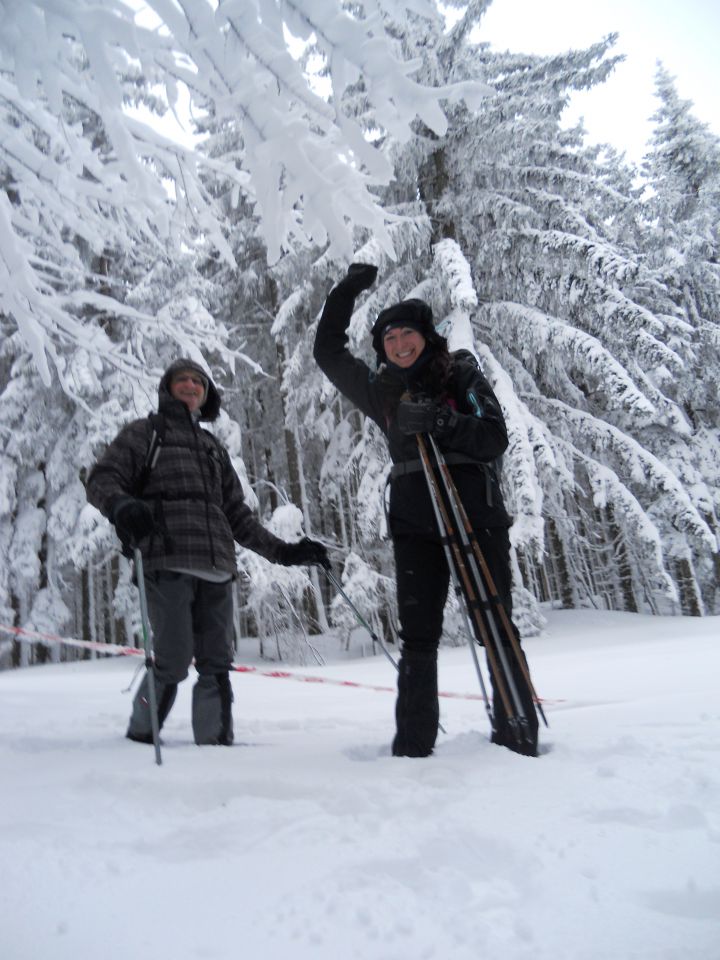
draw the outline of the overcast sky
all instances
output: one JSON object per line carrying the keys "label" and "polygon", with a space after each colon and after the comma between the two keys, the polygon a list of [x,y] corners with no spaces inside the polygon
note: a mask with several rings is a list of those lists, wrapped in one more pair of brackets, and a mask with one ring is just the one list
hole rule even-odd
{"label": "overcast sky", "polygon": [[610,33],[619,33],[617,51],[626,55],[626,60],[602,87],[594,91],[577,95],[568,116],[574,119],[583,115],[590,141],[608,142],[625,151],[631,160],[641,161],[651,127],[649,118],[658,107],[653,88],[657,60],[676,78],[676,88],[680,96],[694,103],[694,115],[720,136],[720,0],[532,0],[495,0],[482,23],[478,39],[490,42],[494,49],[547,54],[587,47]]}

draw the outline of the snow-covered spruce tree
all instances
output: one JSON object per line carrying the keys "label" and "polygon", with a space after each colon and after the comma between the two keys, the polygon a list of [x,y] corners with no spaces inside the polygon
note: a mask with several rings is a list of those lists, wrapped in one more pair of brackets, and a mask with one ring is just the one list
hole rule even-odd
{"label": "snow-covered spruce tree", "polygon": [[[0,401],[4,464],[9,496],[3,499],[3,523],[8,527],[8,539],[3,538],[1,567],[8,570],[4,605],[14,612],[10,624],[52,633],[64,630],[93,639],[130,640],[136,619],[137,599],[130,594],[126,567],[118,563],[118,543],[108,524],[85,501],[83,474],[124,423],[156,407],[158,376],[169,360],[182,353],[201,356],[196,342],[202,338],[208,359],[220,356],[227,367],[230,352],[222,345],[215,322],[198,300],[201,289],[198,278],[180,264],[154,267],[162,287],[163,306],[154,314],[142,313],[151,323],[137,325],[128,343],[147,364],[139,373],[132,365],[127,373],[78,345],[60,355],[64,378],[45,385],[17,330],[2,346],[5,373]],[[128,291],[132,274],[114,278],[108,273],[106,281],[125,285],[126,309],[133,310],[133,299],[142,300],[145,312],[153,308],[150,276]],[[107,335],[111,350],[121,343],[122,327],[110,337],[106,331],[104,317],[98,313],[96,342]],[[15,647],[15,660],[35,656],[26,648]],[[32,648],[42,657],[42,649]]]}
{"label": "snow-covered spruce tree", "polygon": [[[186,257],[137,220],[134,201],[122,203],[123,182],[113,170],[115,161],[99,116],[75,97],[66,99],[61,118],[54,118],[42,98],[26,102],[8,83],[0,100],[0,120],[7,134],[0,149],[0,215],[4,215],[2,253],[4,328],[1,389],[5,494],[0,509],[4,531],[1,546],[3,624],[56,633],[63,629],[126,641],[130,632],[128,584],[125,569],[121,604],[114,610],[111,596],[118,574],[117,545],[107,526],[86,506],[81,475],[124,421],[147,411],[154,402],[155,383],[166,354],[196,350],[201,341],[210,356],[221,340],[199,308],[200,287]],[[10,653],[15,663],[45,656],[44,649],[13,643]],[[69,140],[59,135],[63,126],[73,133]],[[158,178],[155,194],[165,196]],[[124,629],[115,619],[124,613]]]}
{"label": "snow-covered spruce tree", "polygon": [[[512,436],[504,467],[505,492],[517,518],[512,534],[518,562],[516,590],[526,631],[538,620],[525,589],[538,598],[632,610],[701,612],[700,586],[717,543],[702,511],[708,497],[708,476],[695,469],[692,447],[693,427],[667,384],[667,370],[677,379],[687,372],[677,341],[678,325],[652,311],[635,293],[640,287],[657,288],[657,280],[645,269],[635,241],[640,228],[627,211],[638,206],[631,175],[619,158],[583,148],[583,130],[561,130],[560,119],[570,92],[602,81],[613,65],[608,53],[613,38],[586,51],[545,58],[496,53],[467,43],[468,27],[487,4],[479,3],[444,41],[398,29],[398,38],[424,56],[426,74],[436,82],[480,80],[496,90],[474,114],[462,106],[449,109],[450,128],[442,139],[419,127],[411,145],[395,151],[396,181],[386,193],[389,211],[415,211],[414,232],[424,213],[432,230],[428,246],[391,264],[373,244],[355,253],[381,263],[381,281],[357,312],[353,327],[356,344],[364,340],[373,314],[400,296],[420,295],[430,301],[453,347],[473,345],[504,406]],[[679,576],[674,561],[679,541],[695,562],[690,577]]]}
{"label": "snow-covered spruce tree", "polygon": [[[9,495],[3,499],[2,581],[4,624],[56,632],[70,621],[73,590],[60,573],[64,561],[57,554],[69,546],[63,535],[55,539],[49,529],[49,511],[57,504],[77,517],[84,501],[75,458],[86,431],[90,411],[81,397],[97,375],[98,353],[113,346],[107,331],[113,319],[102,314],[95,304],[107,301],[107,252],[119,230],[112,213],[104,215],[83,191],[92,188],[91,163],[85,169],[82,158],[99,132],[91,117],[74,102],[68,103],[66,119],[71,132],[86,130],[78,156],[80,179],[87,179],[72,201],[53,182],[53,164],[70,163],[66,146],[53,143],[52,119],[42,103],[25,103],[4,79],[0,101],[0,121],[7,134],[0,149],[0,216],[3,220],[1,265],[6,335],[3,341],[2,409],[4,474]],[[24,662],[46,651],[13,643],[13,661]],[[74,472],[74,483],[59,482],[58,470]],[[72,175],[69,170],[63,185],[67,187]],[[53,362],[54,380],[47,357]],[[123,362],[132,371],[132,360]]]}
{"label": "snow-covered spruce tree", "polygon": [[[701,478],[709,489],[709,497],[699,490],[701,512],[716,536],[720,531],[720,402],[717,384],[720,361],[720,139],[692,115],[692,104],[678,97],[672,77],[659,65],[656,78],[656,90],[660,105],[654,117],[655,127],[643,168],[646,195],[642,211],[644,228],[640,238],[643,262],[656,284],[638,292],[638,298],[646,297],[657,312],[663,311],[675,328],[674,343],[684,362],[683,376],[667,379],[666,389],[678,400],[692,425],[692,470],[685,468],[685,483],[691,487]],[[720,555],[714,554],[714,578],[709,570],[700,579],[707,609],[718,609],[720,582]],[[691,580],[693,559],[682,540],[678,542],[675,558],[679,578]],[[664,302],[653,302],[653,295],[660,288],[664,294]]]}
{"label": "snow-covered spruce tree", "polygon": [[[243,455],[261,514],[267,522],[271,513],[293,503],[300,508],[304,533],[320,536],[336,549],[334,560],[342,560],[355,546],[363,552],[371,542],[375,553],[378,545],[366,536],[359,542],[355,509],[361,475],[359,469],[362,446],[349,458],[337,439],[347,431],[358,431],[362,422],[355,411],[339,413],[340,399],[335,397],[334,410],[326,410],[321,399],[324,379],[312,360],[310,331],[328,288],[343,268],[337,259],[326,256],[314,264],[311,251],[301,247],[267,270],[264,247],[257,235],[257,221],[248,205],[242,202],[235,208],[228,207],[230,239],[239,269],[231,270],[219,260],[207,260],[201,269],[216,292],[214,313],[226,324],[230,340],[258,363],[255,369],[245,367],[241,375],[226,380],[225,404],[242,425]],[[258,631],[262,655],[304,658],[308,651],[302,635],[328,628],[328,606],[333,598],[324,580],[313,570],[283,587],[295,599],[296,619],[287,616],[287,597],[268,578],[265,564],[252,555],[241,552],[240,560],[243,571],[240,608],[245,636]],[[323,463],[336,412],[343,421],[332,442],[347,469],[341,489],[335,486]],[[227,152],[232,149],[232,131],[211,126],[206,148]],[[377,522],[382,512],[376,489],[359,500],[370,505],[373,516],[368,525]],[[359,571],[367,568],[367,558],[356,553],[351,588],[360,582]],[[333,606],[333,619],[349,633],[355,623]],[[263,637],[263,627],[270,626],[278,641],[268,644]],[[379,628],[388,621],[384,614],[367,611]],[[385,575],[378,584],[392,595],[391,582]],[[320,487],[329,492],[330,501],[321,500]],[[222,190],[219,182],[211,189]]]}
{"label": "snow-covered spruce tree", "polygon": [[[584,52],[549,58],[494,54],[481,46],[470,59],[461,50],[439,60],[450,72],[446,79],[478,77],[497,90],[472,117],[454,108],[449,133],[439,144],[431,137],[419,137],[416,181],[434,222],[435,242],[452,241],[468,260],[479,303],[471,322],[486,368],[508,410],[512,439],[505,466],[506,488],[518,520],[513,535],[527,584],[547,579],[551,594],[568,602],[663,610],[678,588],[682,611],[700,613],[699,586],[708,569],[672,581],[678,541],[702,565],[711,557],[717,543],[702,513],[708,498],[707,477],[697,470],[692,445],[693,428],[667,381],[691,375],[677,344],[677,323],[648,307],[633,293],[655,281],[619,229],[632,198],[623,191],[615,160],[605,167],[595,151],[582,149],[582,130],[562,131],[558,122],[570,91],[601,81],[607,70],[608,41]],[[408,156],[398,169],[410,170]],[[539,538],[547,530],[550,543]]]}
{"label": "snow-covered spruce tree", "polygon": [[[287,4],[188,0],[179,7],[155,0],[146,5],[158,20],[140,26],[135,5],[118,2],[106,8],[86,0],[60,7],[50,0],[3,6],[0,27],[0,182],[0,311],[20,335],[5,363],[10,382],[27,375],[24,351],[35,362],[38,410],[57,386],[70,401],[66,413],[78,435],[94,437],[93,455],[125,415],[145,412],[151,404],[148,370],[156,372],[172,346],[217,357],[232,374],[235,357],[224,345],[224,334],[200,308],[200,324],[184,295],[169,290],[152,306],[131,292],[146,289],[139,276],[162,277],[195,235],[228,264],[235,264],[223,230],[223,207],[205,186],[200,170],[220,178],[232,203],[245,196],[255,204],[256,226],[274,257],[289,239],[329,241],[337,250],[349,250],[353,224],[361,223],[383,238],[384,214],[367,187],[389,177],[389,168],[352,122],[314,94],[288,48],[286,22],[299,37],[317,33],[317,43],[333,66],[333,83],[340,93],[359,71],[388,123],[402,136],[417,113],[435,130],[444,127],[438,91],[417,87],[401,61],[385,56],[389,45],[376,17],[315,0]],[[127,112],[127,102],[142,99],[146,106],[177,102],[178,83],[187,84],[196,105],[212,104],[217,117],[242,129],[242,155],[215,157],[182,148]],[[3,504],[11,528],[17,517],[16,502],[9,496]],[[434,7],[423,0],[412,0],[413,6],[436,18]],[[378,9],[404,10],[403,2],[382,0]],[[38,480],[35,507],[47,511]],[[79,518],[69,514],[60,526],[70,528]],[[28,585],[33,582],[35,563],[28,560]],[[36,456],[45,464],[51,451],[38,449]]]}

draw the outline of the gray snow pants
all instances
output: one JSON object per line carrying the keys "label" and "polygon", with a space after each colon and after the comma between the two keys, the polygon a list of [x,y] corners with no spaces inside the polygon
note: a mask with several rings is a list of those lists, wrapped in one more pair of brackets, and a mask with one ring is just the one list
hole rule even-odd
{"label": "gray snow pants", "polygon": [[[233,698],[229,675],[233,654],[233,602],[231,581],[215,583],[188,574],[171,571],[158,571],[146,575],[145,582],[149,617],[152,629],[155,660],[154,672],[157,698],[159,726],[165,721],[174,701],[178,684],[186,678],[193,659],[199,676],[193,689],[192,702],[192,722],[194,738],[197,744],[233,744],[232,702]],[[135,696],[127,734],[130,739],[151,741],[152,733],[148,691],[148,678],[146,674]]]}

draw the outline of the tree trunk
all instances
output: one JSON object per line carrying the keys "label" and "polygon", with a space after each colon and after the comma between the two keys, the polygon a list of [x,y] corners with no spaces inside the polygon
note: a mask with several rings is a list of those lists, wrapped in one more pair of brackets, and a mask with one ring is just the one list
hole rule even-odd
{"label": "tree trunk", "polygon": [[680,597],[681,611],[684,615],[698,617],[703,616],[703,603],[695,576],[693,566],[689,557],[675,559],[675,579],[678,585]]}
{"label": "tree trunk", "polygon": [[567,564],[562,541],[556,521],[552,518],[548,518],[547,523],[549,547],[549,560],[556,596],[560,601],[563,609],[570,609],[574,608],[575,594]]}
{"label": "tree trunk", "polygon": [[607,511],[610,535],[612,539],[614,558],[616,562],[623,605],[622,609],[627,612],[637,613],[639,610],[635,594],[632,568],[622,531],[616,522],[614,511],[611,505],[607,506]]}

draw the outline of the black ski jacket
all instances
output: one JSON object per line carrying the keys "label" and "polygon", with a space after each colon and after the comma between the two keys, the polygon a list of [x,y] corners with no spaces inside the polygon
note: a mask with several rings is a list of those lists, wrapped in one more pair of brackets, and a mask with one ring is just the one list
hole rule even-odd
{"label": "black ski jacket", "polygon": [[[406,389],[413,397],[428,396],[422,370],[414,380],[385,367],[374,373],[366,363],[348,352],[347,330],[354,306],[354,296],[341,281],[328,295],[316,334],[314,354],[317,363],[332,383],[367,416],[376,422],[387,438],[391,460],[395,466],[391,486],[389,519],[391,534],[435,535],[436,527],[432,505],[420,465],[416,439],[398,430],[394,413],[400,396]],[[450,404],[455,412],[449,428],[437,442],[444,456],[465,462],[450,462],[450,470],[470,520],[476,528],[509,527],[512,521],[505,508],[494,463],[508,447],[507,430],[500,406],[489,384],[473,360],[452,356],[452,374],[446,395],[430,399]]]}

